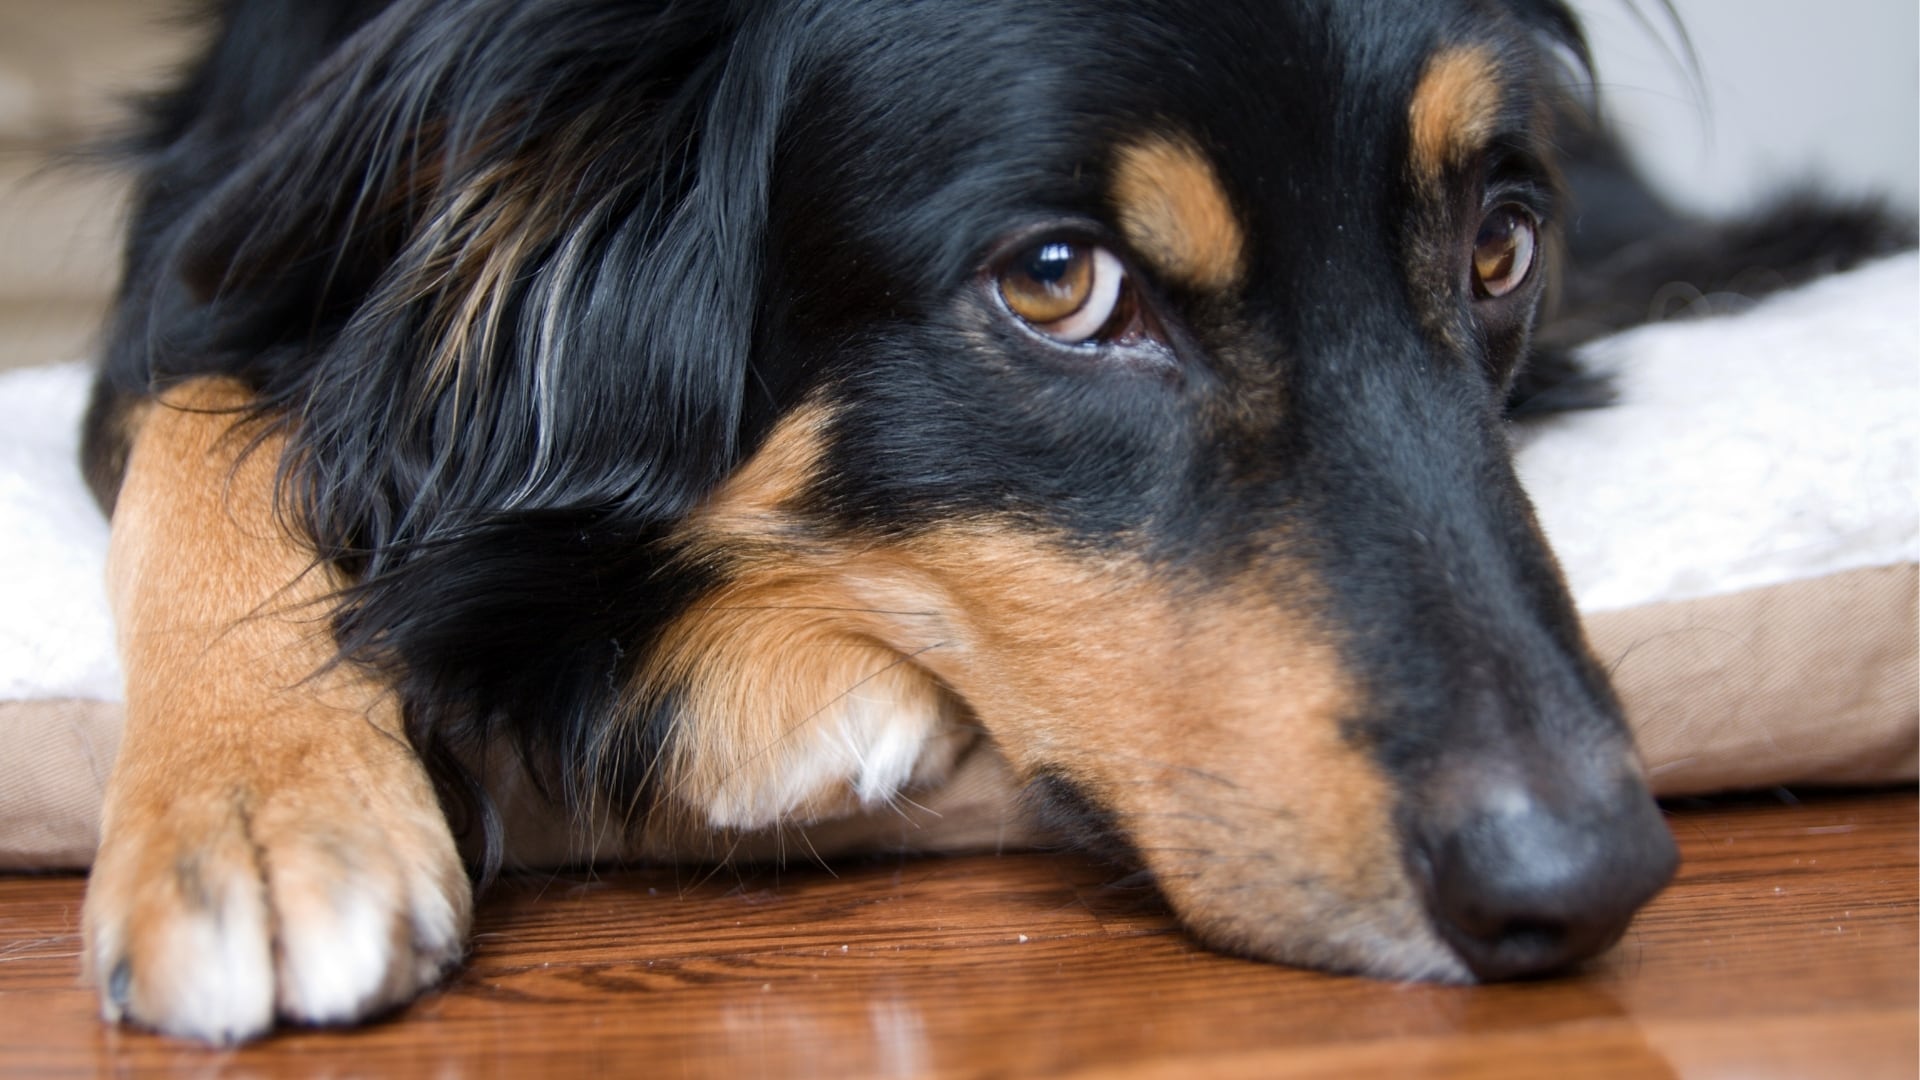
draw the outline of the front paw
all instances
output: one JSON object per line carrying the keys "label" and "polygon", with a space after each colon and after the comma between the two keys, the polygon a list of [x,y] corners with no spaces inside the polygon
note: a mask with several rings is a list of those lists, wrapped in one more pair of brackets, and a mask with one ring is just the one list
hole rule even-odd
{"label": "front paw", "polygon": [[438,981],[461,957],[471,909],[470,887],[428,784],[412,760],[334,772],[324,760],[295,760],[290,768],[221,787],[131,782],[114,792],[105,835],[88,888],[84,916],[88,969],[102,995],[104,1016],[203,1041],[228,1044],[263,1035],[278,1018],[307,1025],[352,1022],[409,1000]]}

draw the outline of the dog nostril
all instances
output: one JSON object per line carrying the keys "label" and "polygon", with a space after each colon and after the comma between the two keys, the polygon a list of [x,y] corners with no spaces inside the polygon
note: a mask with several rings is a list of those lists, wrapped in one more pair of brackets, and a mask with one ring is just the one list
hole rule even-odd
{"label": "dog nostril", "polygon": [[1482,860],[1459,850],[1436,859],[1432,909],[1444,937],[1480,980],[1495,980],[1549,972],[1566,966],[1598,949],[1585,947],[1592,941],[1610,941],[1613,935],[1606,927],[1582,927],[1575,918],[1561,917],[1555,909],[1572,908],[1571,897],[1536,888],[1489,870]]}
{"label": "dog nostril", "polygon": [[1497,928],[1490,936],[1502,949],[1525,956],[1551,957],[1565,953],[1571,929],[1567,924],[1529,919],[1517,919]]}
{"label": "dog nostril", "polygon": [[1479,980],[1492,980],[1550,973],[1597,954],[1618,940],[1636,911],[1669,881],[1677,860],[1672,840],[1650,798],[1642,793],[1614,808],[1586,807],[1583,812],[1560,811],[1509,793],[1462,826],[1425,844],[1429,908],[1438,929]]}
{"label": "dog nostril", "polygon": [[1565,922],[1532,917],[1518,917],[1502,920],[1495,914],[1454,922],[1449,939],[1478,979],[1495,980],[1550,973],[1570,965],[1595,951],[1582,948],[1582,939],[1586,936],[1581,927]]}

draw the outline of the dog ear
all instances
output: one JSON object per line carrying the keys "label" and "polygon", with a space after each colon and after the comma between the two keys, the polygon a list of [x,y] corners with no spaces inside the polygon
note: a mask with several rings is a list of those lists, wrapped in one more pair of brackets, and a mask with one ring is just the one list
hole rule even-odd
{"label": "dog ear", "polygon": [[[223,352],[258,357],[254,381],[303,413],[298,446],[325,484],[311,507],[318,537],[376,549],[417,537],[365,533],[369,519],[426,525],[434,507],[492,510],[624,505],[658,518],[679,514],[731,465],[760,280],[759,246],[782,91],[781,49],[731,49],[736,27],[726,4],[678,4],[648,18],[620,5],[563,0],[567,13],[502,1],[466,5],[457,21],[431,5],[400,4],[344,43],[309,80],[187,227],[174,264]],[[379,492],[391,505],[371,513],[354,491]]]}
{"label": "dog ear", "polygon": [[744,4],[715,0],[638,6],[594,0],[477,0],[459,6],[401,2],[344,41],[279,110],[185,227],[171,261],[188,313],[169,325],[227,358],[290,423],[284,482],[298,524],[355,582],[333,614],[342,654],[388,673],[407,706],[409,736],[461,803],[458,758],[506,733],[538,776],[566,787],[611,708],[646,618],[677,600],[659,594],[656,541],[735,464],[762,278],[761,251],[776,141],[800,42]]}

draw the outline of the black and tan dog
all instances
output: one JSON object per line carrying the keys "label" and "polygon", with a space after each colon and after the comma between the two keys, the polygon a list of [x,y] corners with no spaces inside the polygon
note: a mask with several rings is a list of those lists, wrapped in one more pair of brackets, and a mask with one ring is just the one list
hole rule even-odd
{"label": "black and tan dog", "polygon": [[1570,13],[1553,0],[392,0],[228,0],[209,54],[149,115],[125,281],[88,430],[88,475],[114,515],[111,582],[128,676],[128,727],[85,911],[89,959],[109,1016],[215,1042],[364,1017],[428,988],[461,958],[471,895],[451,819],[485,874],[535,844],[502,786],[531,787],[583,856],[705,858],[842,820],[838,845],[949,849],[973,842],[952,820],[903,836],[894,812],[971,776],[971,804],[1018,823],[1032,813],[1145,869],[1196,938],[1248,956],[1394,978],[1464,980],[1549,972],[1605,949],[1673,871],[1674,849],[1510,463],[1504,403],[1530,392],[1522,371],[1568,210],[1554,163],[1583,49]]}

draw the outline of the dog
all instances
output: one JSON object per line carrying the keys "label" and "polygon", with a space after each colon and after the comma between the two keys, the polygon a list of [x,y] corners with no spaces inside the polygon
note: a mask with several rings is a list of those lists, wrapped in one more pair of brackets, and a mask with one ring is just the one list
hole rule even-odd
{"label": "dog", "polygon": [[[409,1001],[461,962],[477,872],[554,859],[699,859],[797,849],[959,851],[988,835],[1067,837],[1146,874],[1197,941],[1247,957],[1391,979],[1473,982],[1559,971],[1607,949],[1675,870],[1675,848],[1508,456],[1510,412],[1598,404],[1605,387],[1566,360],[1579,319],[1542,322],[1556,287],[1589,313],[1660,281],[1658,261],[1738,243],[1675,227],[1650,251],[1581,227],[1560,147],[1612,145],[1587,120],[1580,28],[1558,0],[1059,0],[225,0],[206,52],[127,143],[138,177],[125,270],[85,431],[84,469],[113,522],[109,582],[127,674],[127,723],[84,910],[85,964],[108,1017],[215,1044],[261,1037],[277,1023],[349,1024]],[[1631,271],[1566,277],[1566,253]]]}

